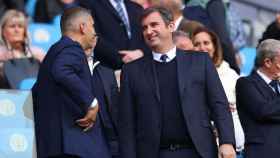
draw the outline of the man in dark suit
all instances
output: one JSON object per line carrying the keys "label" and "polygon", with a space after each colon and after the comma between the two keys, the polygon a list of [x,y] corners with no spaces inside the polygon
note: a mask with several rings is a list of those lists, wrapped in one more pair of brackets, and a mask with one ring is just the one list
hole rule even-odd
{"label": "man in dark suit", "polygon": [[102,63],[114,69],[120,69],[123,63],[127,63],[139,58],[143,56],[143,54],[147,49],[142,36],[139,21],[139,17],[143,10],[141,6],[129,0],[80,0],[80,5],[86,8],[90,9],[95,20],[95,25],[96,31],[100,37],[96,46],[95,51],[95,55],[98,60]]}
{"label": "man in dark suit", "polygon": [[211,128],[210,119],[213,119],[219,132],[220,153],[223,158],[234,158],[235,152],[233,147],[234,143],[234,135],[232,118],[228,108],[228,103],[220,81],[214,66],[207,54],[196,52],[184,52],[181,50],[177,50],[172,41],[172,33],[174,29],[173,15],[164,8],[156,7],[146,9],[142,16],[143,37],[152,50],[152,56],[145,57],[125,65],[122,70],[121,89],[121,101],[119,105],[119,114],[120,154],[122,158],[201,158],[217,158],[218,155],[216,142]]}
{"label": "man in dark suit", "polygon": [[119,93],[118,87],[114,72],[112,69],[102,66],[99,61],[94,61],[93,59],[90,55],[88,58],[88,63],[91,71],[93,87],[94,87],[93,92],[97,99],[99,104],[99,115],[98,115],[101,121],[102,129],[101,129],[106,139],[106,141],[109,147],[111,154],[113,158],[118,158],[119,156],[119,145],[118,141],[117,120],[117,113]]}
{"label": "man in dark suit", "polygon": [[89,11],[80,7],[67,10],[63,13],[61,20],[61,29],[63,37],[50,48],[39,70],[38,79],[32,90],[34,103],[35,129],[38,158],[90,158],[95,157],[106,158],[110,158],[110,153],[105,139],[103,135],[100,120],[97,116],[99,104],[94,94],[92,79],[87,61],[87,58],[90,54],[84,51],[93,47],[96,40],[96,34],[93,26],[94,22]]}
{"label": "man in dark suit", "polygon": [[279,92],[280,66],[280,41],[271,39],[263,41],[258,47],[255,65],[256,69],[247,77],[243,77],[238,80],[236,85],[237,105],[241,123],[243,127],[245,135],[245,148],[246,158],[262,158],[266,157],[273,158],[278,158],[280,154],[280,140],[279,142],[280,134],[280,96]]}

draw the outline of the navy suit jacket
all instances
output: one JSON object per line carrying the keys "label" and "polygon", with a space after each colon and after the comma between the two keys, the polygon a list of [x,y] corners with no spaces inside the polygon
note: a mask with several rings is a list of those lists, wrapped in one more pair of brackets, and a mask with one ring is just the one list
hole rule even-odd
{"label": "navy suit jacket", "polygon": [[[177,49],[176,61],[177,59],[177,68],[178,82],[180,93],[180,98],[184,117],[191,138],[196,149],[202,158],[217,158],[217,148],[210,122],[210,115],[215,122],[219,131],[220,144],[229,143],[234,145],[234,137],[232,117],[229,111],[228,102],[223,89],[215,68],[207,53],[191,52],[184,52]],[[119,107],[119,123],[120,145],[121,158],[155,158],[159,157],[160,143],[160,138],[162,122],[160,98],[158,83],[152,57],[146,57],[123,66],[121,88],[121,99]]]}
{"label": "navy suit jacket", "polygon": [[148,49],[146,46],[143,39],[140,23],[140,18],[143,8],[139,5],[129,0],[124,0],[128,15],[131,28],[132,37],[129,40],[126,30],[125,26],[123,22],[119,16],[117,12],[111,4],[109,0],[80,0],[80,5],[92,11],[92,15],[94,19],[95,23],[95,28],[100,38],[98,40],[96,47],[94,51],[95,53],[95,57],[104,64],[114,69],[120,69],[123,63],[121,57],[118,52],[120,50],[127,50],[142,49],[145,53]]}
{"label": "navy suit jacket", "polygon": [[243,77],[238,80],[236,86],[237,106],[240,119],[242,125],[244,130],[245,136],[245,150],[247,158],[262,158],[266,157],[273,158],[279,157],[280,153],[280,102],[280,96],[277,97],[276,94],[254,70],[252,74],[247,77]]}
{"label": "navy suit jacket", "polygon": [[[93,76],[93,84],[95,88],[94,92],[99,102],[99,113],[101,118],[101,122],[103,129],[103,131],[110,149],[112,155],[119,155],[118,133],[117,128],[117,119],[119,94],[117,82],[113,70],[103,66],[99,65],[95,68],[94,72],[96,70],[99,81]],[[97,84],[101,83],[102,84],[98,85]]]}
{"label": "navy suit jacket", "polygon": [[95,126],[85,133],[75,122],[75,121],[85,116],[94,98],[92,91],[92,81],[90,72],[85,54],[81,46],[69,38],[64,36],[64,37],[50,48],[40,68],[37,81],[32,90],[34,104],[35,130],[37,145],[38,158],[44,158],[50,156],[65,154],[77,155],[83,158],[103,156],[101,157],[110,158],[110,153],[102,136],[100,125],[98,119]]}

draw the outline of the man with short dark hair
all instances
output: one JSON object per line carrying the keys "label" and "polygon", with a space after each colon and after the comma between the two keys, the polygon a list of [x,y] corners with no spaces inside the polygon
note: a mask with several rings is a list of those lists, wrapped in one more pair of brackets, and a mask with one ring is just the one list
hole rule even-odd
{"label": "man with short dark hair", "polygon": [[280,134],[280,92],[279,94],[280,87],[279,83],[280,75],[280,41],[272,39],[268,39],[261,42],[257,49],[257,54],[255,64],[256,69],[247,77],[243,77],[238,80],[236,86],[237,106],[241,123],[243,127],[245,135],[245,148],[246,158],[262,158],[266,157],[271,158],[278,158],[280,154],[280,140],[279,142]]}
{"label": "man with short dark hair", "polygon": [[235,158],[235,152],[233,146],[235,143],[232,117],[229,111],[227,99],[215,68],[207,53],[191,52],[185,53],[184,51],[177,49],[172,40],[172,33],[174,29],[173,15],[167,10],[160,7],[153,7],[145,10],[141,20],[144,38],[147,44],[152,50],[151,55],[140,59],[125,65],[122,70],[121,89],[120,88],[121,95],[119,109],[120,156],[123,158],[218,158],[217,146],[211,127],[210,119],[213,119],[219,132],[220,154],[222,158]]}
{"label": "man with short dark hair", "polygon": [[87,57],[91,55],[91,52],[85,51],[94,47],[97,39],[94,28],[94,22],[90,12],[84,8],[76,7],[65,11],[61,18],[61,26],[62,38],[50,48],[39,70],[38,79],[32,90],[34,105],[35,130],[38,158],[92,158],[96,157],[105,158],[110,158],[110,153],[100,127],[100,121],[97,116],[99,107],[99,103],[93,92],[94,92],[92,78],[87,60]]}

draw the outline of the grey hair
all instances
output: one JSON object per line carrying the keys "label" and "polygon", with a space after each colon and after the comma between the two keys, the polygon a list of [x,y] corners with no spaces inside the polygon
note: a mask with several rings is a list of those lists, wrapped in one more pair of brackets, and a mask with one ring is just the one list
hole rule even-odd
{"label": "grey hair", "polygon": [[176,42],[178,36],[179,37],[183,37],[190,38],[190,34],[180,30],[177,30],[172,33],[173,42]]}
{"label": "grey hair", "polygon": [[81,22],[86,22],[87,19],[86,18],[90,16],[91,18],[91,12],[87,9],[80,7],[75,7],[67,9],[66,9],[62,15],[60,23],[61,30],[62,34],[66,34],[64,33],[71,31],[69,32],[77,31]]}
{"label": "grey hair", "polygon": [[280,42],[279,40],[271,39],[267,39],[263,41],[262,41],[257,48],[257,52],[255,62],[255,67],[258,68],[263,66],[265,58],[274,59],[275,55],[276,57],[277,55],[280,50]]}

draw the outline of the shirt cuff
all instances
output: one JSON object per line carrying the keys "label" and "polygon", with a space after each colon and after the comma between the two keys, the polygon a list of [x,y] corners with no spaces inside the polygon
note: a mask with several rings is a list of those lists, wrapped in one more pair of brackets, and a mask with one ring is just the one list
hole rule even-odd
{"label": "shirt cuff", "polygon": [[98,104],[98,102],[96,98],[95,97],[90,106],[90,108],[93,108],[97,106]]}

